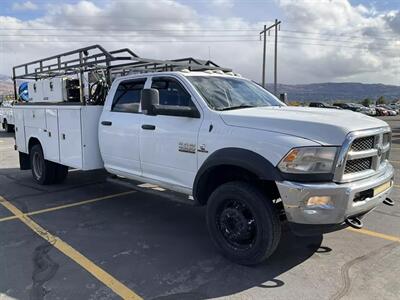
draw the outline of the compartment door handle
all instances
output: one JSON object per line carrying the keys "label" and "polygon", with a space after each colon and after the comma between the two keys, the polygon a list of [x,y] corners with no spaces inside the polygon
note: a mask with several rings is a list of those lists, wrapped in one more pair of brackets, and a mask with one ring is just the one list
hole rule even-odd
{"label": "compartment door handle", "polygon": [[100,123],[104,126],[111,126],[112,124],[112,122],[110,121],[103,121]]}
{"label": "compartment door handle", "polygon": [[147,130],[155,130],[156,128],[156,126],[154,125],[144,124],[140,127],[142,127],[142,129]]}

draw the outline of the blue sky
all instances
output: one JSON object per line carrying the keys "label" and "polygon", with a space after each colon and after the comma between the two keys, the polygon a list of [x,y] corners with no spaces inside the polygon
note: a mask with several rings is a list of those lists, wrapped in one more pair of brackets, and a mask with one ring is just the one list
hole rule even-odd
{"label": "blue sky", "polygon": [[[149,0],[51,0],[0,0],[0,28],[3,34],[0,38],[0,73],[8,74],[13,64],[50,55],[95,43],[103,44],[107,48],[117,48],[130,47],[143,56],[159,58],[171,58],[192,56],[202,58],[211,58],[220,64],[228,66],[254,80],[259,80],[261,64],[262,44],[257,37],[264,24],[271,24],[275,18],[283,20],[279,37],[279,80],[284,83],[302,83],[336,81],[352,81],[372,83],[400,84],[400,0],[367,1],[363,0]],[[272,81],[273,42],[272,37],[267,37],[267,81]],[[142,29],[160,28],[164,31],[145,35]],[[182,35],[195,33],[201,37],[175,37],[177,32]],[[221,37],[215,37],[210,29],[219,29]],[[72,32],[66,28],[81,29]]]}

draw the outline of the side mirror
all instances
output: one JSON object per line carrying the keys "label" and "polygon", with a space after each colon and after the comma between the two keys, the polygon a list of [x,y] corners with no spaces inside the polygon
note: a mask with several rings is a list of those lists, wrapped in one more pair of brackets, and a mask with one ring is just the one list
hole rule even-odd
{"label": "side mirror", "polygon": [[144,114],[151,115],[156,115],[156,111],[155,106],[159,104],[159,93],[157,89],[149,88],[151,89],[143,89],[141,93],[141,105],[142,111]]}

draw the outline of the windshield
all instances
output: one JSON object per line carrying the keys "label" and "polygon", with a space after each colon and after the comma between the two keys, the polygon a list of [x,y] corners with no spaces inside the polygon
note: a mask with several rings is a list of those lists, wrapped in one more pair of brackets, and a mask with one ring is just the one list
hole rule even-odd
{"label": "windshield", "polygon": [[188,79],[194,86],[212,109],[219,110],[224,110],[249,107],[272,106],[281,106],[285,105],[269,92],[256,84],[250,81],[238,78],[206,76],[187,76]]}

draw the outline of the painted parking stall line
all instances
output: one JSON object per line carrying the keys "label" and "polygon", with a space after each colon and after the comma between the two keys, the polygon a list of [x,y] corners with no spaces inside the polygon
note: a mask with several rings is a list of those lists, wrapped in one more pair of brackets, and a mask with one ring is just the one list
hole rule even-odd
{"label": "painted parking stall line", "polygon": [[[138,192],[136,191],[127,191],[129,192],[124,192],[105,196],[73,203],[63,205],[49,208],[35,211],[31,212],[23,213],[27,216],[30,216],[54,211],[72,207],[79,206],[96,202],[110,199],[121,196],[132,194]],[[1,222],[18,219],[19,218],[16,215],[5,217],[4,218],[0,218],[0,222]]]}
{"label": "painted parking stall line", "polygon": [[357,233],[372,236],[378,238],[388,240],[388,241],[399,242],[400,244],[400,237],[389,235],[382,233],[377,232],[366,229],[357,229],[349,227],[348,226],[347,230]]}
{"label": "painted parking stall line", "polygon": [[53,235],[34,221],[12,204],[4,198],[0,196],[0,204],[6,208],[33,231],[48,242],[57,249],[74,261],[109,288],[123,299],[132,299],[137,300],[142,298],[118,280],[95,264],[90,260],[68,244],[55,235]]}

